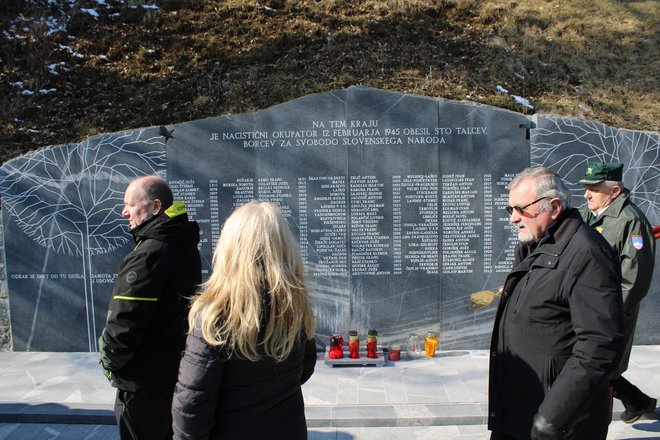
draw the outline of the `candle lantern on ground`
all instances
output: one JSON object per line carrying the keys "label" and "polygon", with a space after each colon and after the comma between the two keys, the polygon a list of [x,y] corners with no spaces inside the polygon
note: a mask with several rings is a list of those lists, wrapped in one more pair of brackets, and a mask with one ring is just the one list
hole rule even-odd
{"label": "candle lantern on ground", "polygon": [[425,346],[426,357],[435,357],[435,353],[437,348],[438,342],[438,336],[436,332],[432,331],[428,331],[425,336],[424,340]]}
{"label": "candle lantern on ground", "polygon": [[330,339],[330,347],[328,353],[328,357],[331,359],[339,359],[343,358],[343,351],[340,346],[339,344],[339,340],[334,336],[333,335]]}
{"label": "candle lantern on ground", "polygon": [[355,359],[359,358],[360,357],[359,352],[359,338],[358,333],[356,330],[352,330],[350,331],[349,332],[349,348],[350,358]]}
{"label": "candle lantern on ground", "polygon": [[406,347],[406,354],[410,360],[417,359],[420,357],[422,351],[422,347],[419,335],[416,333],[410,333]]}
{"label": "candle lantern on ground", "polygon": [[376,358],[377,356],[376,352],[377,352],[377,330],[369,330],[368,332],[366,345],[367,351],[367,358]]}
{"label": "candle lantern on ground", "polygon": [[401,347],[399,344],[390,344],[388,354],[388,360],[393,361],[399,361],[400,359]]}

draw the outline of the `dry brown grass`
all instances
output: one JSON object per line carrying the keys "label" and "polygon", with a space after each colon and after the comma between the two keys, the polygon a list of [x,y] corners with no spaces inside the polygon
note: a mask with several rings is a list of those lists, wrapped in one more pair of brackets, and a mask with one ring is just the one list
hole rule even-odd
{"label": "dry brown grass", "polygon": [[[497,84],[531,101],[537,112],[588,118],[619,127],[658,131],[660,53],[659,10],[657,1],[466,0],[259,0],[159,0],[160,11],[131,9],[108,0],[121,15],[115,19],[106,13],[96,20],[86,14],[74,13],[67,27],[71,40],[62,32],[48,35],[41,18],[58,13],[52,8],[29,6],[35,2],[0,0],[0,28],[17,37],[10,40],[0,31],[0,90],[4,102],[0,109],[0,162],[44,145],[72,142],[96,133],[172,123],[218,115],[254,111],[307,94],[359,85],[456,100],[466,99],[526,113],[532,112],[496,90]],[[10,82],[23,81],[25,89],[56,88],[53,94],[25,96]],[[69,70],[55,75],[48,72],[48,64],[63,62]],[[26,19],[13,29],[20,13]],[[84,57],[77,59],[63,45]],[[79,0],[83,7],[96,4]]]}

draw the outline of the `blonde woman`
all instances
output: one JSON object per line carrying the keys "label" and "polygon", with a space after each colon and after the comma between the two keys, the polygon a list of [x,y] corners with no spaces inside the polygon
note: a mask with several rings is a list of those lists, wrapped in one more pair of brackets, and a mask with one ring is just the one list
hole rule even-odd
{"label": "blonde woman", "polygon": [[224,224],[213,258],[213,272],[194,301],[189,316],[190,331],[181,363],[172,407],[174,439],[308,439],[301,386],[313,373],[316,360],[314,333],[314,320],[304,280],[302,263],[297,244],[279,208],[273,203],[252,201],[236,209]]}

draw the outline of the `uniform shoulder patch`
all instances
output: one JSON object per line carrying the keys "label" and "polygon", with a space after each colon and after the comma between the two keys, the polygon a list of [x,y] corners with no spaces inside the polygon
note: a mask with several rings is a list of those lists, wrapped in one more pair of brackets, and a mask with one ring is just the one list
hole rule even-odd
{"label": "uniform shoulder patch", "polygon": [[643,239],[642,235],[634,234],[632,234],[630,240],[631,238],[632,246],[637,250],[642,250],[644,245]]}

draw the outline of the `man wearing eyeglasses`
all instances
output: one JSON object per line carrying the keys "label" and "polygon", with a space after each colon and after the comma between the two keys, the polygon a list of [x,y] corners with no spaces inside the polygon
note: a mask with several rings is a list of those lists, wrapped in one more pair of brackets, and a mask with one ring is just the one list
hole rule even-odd
{"label": "man wearing eyeglasses", "polygon": [[635,332],[641,301],[649,291],[655,263],[655,240],[651,225],[644,214],[630,199],[630,191],[625,188],[623,182],[623,163],[587,162],[585,176],[578,182],[584,186],[587,205],[581,212],[584,219],[606,239],[617,253],[621,266],[625,337],[625,346],[622,359],[611,379],[615,397],[622,401],[625,409],[620,418],[626,423],[632,423],[645,414],[652,412],[657,404],[657,400],[648,396],[622,376],[627,369]]}
{"label": "man wearing eyeglasses", "polygon": [[520,242],[516,247],[513,268],[505,281],[495,320],[491,344],[488,426],[494,440],[515,439],[536,440],[581,439],[605,440],[610,419],[610,399],[609,377],[619,361],[623,346],[623,318],[619,267],[615,253],[604,238],[583,221],[577,209],[571,207],[570,194],[560,177],[548,168],[538,167],[525,169],[513,179],[509,186],[509,221],[516,229]]}

